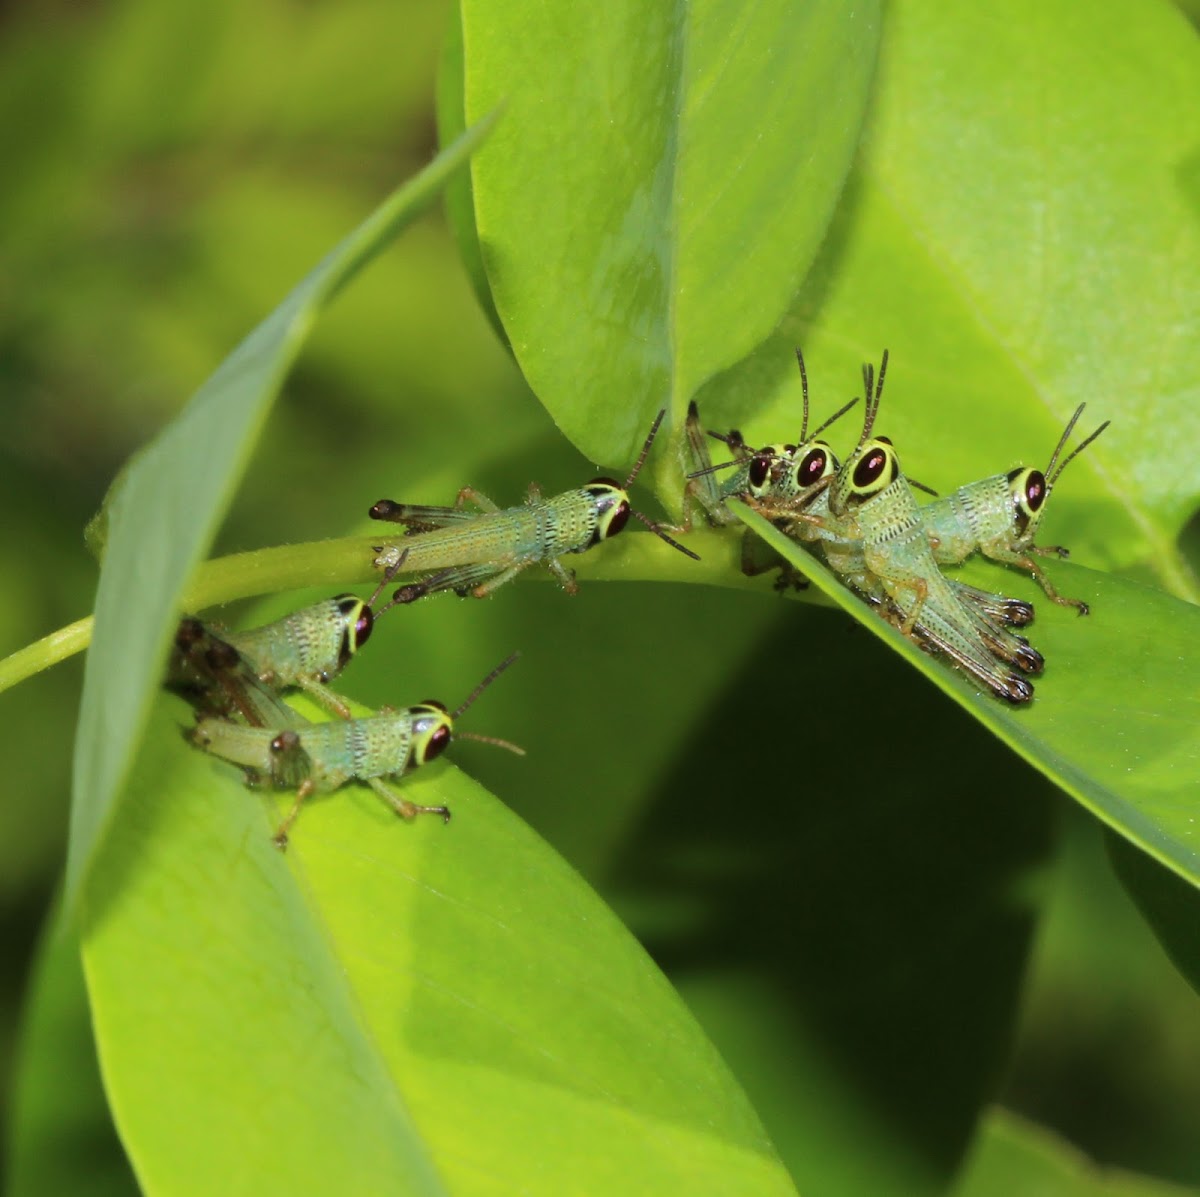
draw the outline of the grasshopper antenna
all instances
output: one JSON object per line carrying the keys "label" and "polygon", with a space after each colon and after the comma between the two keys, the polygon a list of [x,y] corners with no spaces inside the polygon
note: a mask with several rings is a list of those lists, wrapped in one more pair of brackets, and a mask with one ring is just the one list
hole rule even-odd
{"label": "grasshopper antenna", "polygon": [[[630,473],[624,483],[622,489],[627,492],[642,468],[657,433],[666,413],[666,408],[659,410],[639,455]],[[644,514],[633,509],[630,504],[629,511],[653,533],[677,550],[695,560],[700,561],[700,556],[672,538],[654,521]]]}
{"label": "grasshopper antenna", "polygon": [[[521,654],[517,651],[513,653],[487,674],[466,699],[451,715],[451,719],[456,721],[502,673],[518,660]],[[467,739],[500,747],[522,756],[526,755],[525,750],[519,746],[503,739],[467,732],[455,733],[455,739]]]}
{"label": "grasshopper antenna", "polygon": [[1086,405],[1082,402],[1075,411],[1053,453],[1045,473],[1047,489],[1051,487],[1066,467],[1079,453],[1096,439],[1110,424],[1110,420],[1105,421],[1076,447],[1055,469],[1057,460]]}
{"label": "grasshopper antenna", "polygon": [[861,445],[870,437],[879,408],[889,356],[887,348],[882,355],[877,382],[875,378],[874,368],[871,363],[863,363],[864,397],[866,408],[864,426],[860,441]]}

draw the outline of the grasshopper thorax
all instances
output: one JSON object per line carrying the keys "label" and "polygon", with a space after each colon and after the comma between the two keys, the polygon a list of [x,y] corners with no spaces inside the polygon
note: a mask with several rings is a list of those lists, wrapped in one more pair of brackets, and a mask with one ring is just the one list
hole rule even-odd
{"label": "grasshopper thorax", "polygon": [[588,547],[593,546],[617,534],[626,526],[631,510],[627,489],[614,479],[607,477],[598,477],[587,484],[583,489],[593,502],[596,515],[596,526]]}

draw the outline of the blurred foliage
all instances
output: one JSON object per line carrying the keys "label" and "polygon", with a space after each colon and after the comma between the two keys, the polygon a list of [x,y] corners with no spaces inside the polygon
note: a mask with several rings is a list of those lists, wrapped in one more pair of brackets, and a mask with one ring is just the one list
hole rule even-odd
{"label": "blurred foliage", "polygon": [[[375,705],[431,694],[463,695],[500,651],[537,646],[479,716],[479,727],[530,746],[526,762],[466,749],[457,758],[597,884],[677,983],[736,1072],[806,1192],[860,1191],[872,1176],[862,1137],[891,1142],[909,1192],[935,1191],[948,1168],[944,1128],[913,1122],[907,1078],[972,1094],[1003,1067],[994,1044],[961,1051],[946,1012],[987,1001],[986,984],[1005,985],[1040,906],[1044,910],[1003,1095],[1009,1106],[1060,1132],[1098,1160],[1200,1185],[1200,1008],[1111,877],[1094,828],[1032,772],[829,611],[780,612],[770,598],[697,588],[589,586],[570,604],[550,586],[532,584],[487,604],[432,603],[415,630],[400,614],[346,680],[354,697]],[[0,378],[8,424],[0,449],[0,500],[15,517],[0,522],[0,654],[90,611],[95,572],[81,533],[124,457],[154,432],[305,268],[433,152],[433,81],[446,7],[351,0],[339,4],[121,1],[104,5],[0,9]],[[554,430],[480,312],[441,218],[414,227],[330,312],[305,350],[222,534],[219,551],[347,533],[385,493],[439,501],[468,480],[502,502],[517,501],[529,479],[559,490],[594,471]],[[71,662],[0,698],[7,787],[0,813],[0,919],[5,930],[0,1057],[7,1078],[22,990],[63,859],[69,751],[81,673]],[[793,710],[798,685],[859,662],[910,714],[874,742],[894,786],[845,787],[842,758],[761,714]],[[956,923],[956,891],[1016,822],[1020,890],[1000,892],[983,921]],[[875,1121],[864,1127],[811,1083],[812,1075],[865,1096]],[[947,795],[926,792],[929,744],[911,729],[937,727],[936,767],[964,780]],[[856,935],[893,954],[873,982],[843,943]],[[882,1009],[872,1043],[887,1067],[865,1070],[855,1027]],[[809,1088],[777,1067],[785,1052],[807,1060]],[[940,1005],[920,1019],[926,976],[941,978]],[[1051,830],[1067,811],[1064,849],[1051,865]],[[849,703],[830,717],[857,729],[862,713]],[[875,906],[856,910],[844,895],[867,887]],[[291,594],[259,606],[263,614],[299,604]],[[667,672],[688,668],[686,696]]]}

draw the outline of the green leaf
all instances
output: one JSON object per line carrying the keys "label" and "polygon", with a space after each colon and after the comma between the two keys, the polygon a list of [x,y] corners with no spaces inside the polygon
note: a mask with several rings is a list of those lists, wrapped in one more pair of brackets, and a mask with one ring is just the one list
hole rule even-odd
{"label": "green leaf", "polygon": [[1087,401],[1084,432],[1111,418],[1114,426],[1068,469],[1051,520],[1083,563],[1111,569],[1147,559],[1164,587],[1196,602],[1200,587],[1174,541],[1200,500],[1200,453],[1178,449],[1200,442],[1200,222],[1180,174],[1196,152],[1193,114],[1200,105],[1200,43],[1182,15],[1164,0],[1123,0],[1086,12],[1070,0],[1023,0],[1003,7],[900,0],[890,7],[865,143],[824,250],[779,337],[699,397],[702,413],[714,428],[744,422],[752,442],[795,436],[799,389],[788,353],[799,343],[809,359],[816,414],[822,419],[858,387],[859,364],[890,346],[893,365],[882,419],[911,476],[943,491],[1022,463],[1043,466],[1076,405]]}
{"label": "green leaf", "polygon": [[[1191,799],[1195,760],[1200,758],[1200,695],[1195,684],[1193,657],[1200,635],[1200,608],[1136,583],[1064,563],[1052,567],[1064,593],[1086,600],[1093,612],[1087,619],[1044,602],[1029,635],[1048,662],[1029,707],[1016,709],[976,689],[964,676],[925,654],[863,604],[812,557],[756,513],[734,503],[737,516],[795,564],[822,591],[888,643],[1018,753],[1116,831],[1195,884],[1200,884],[1200,846],[1196,839]],[[1023,595],[1032,589],[1013,572],[979,565],[962,570],[961,577],[985,588]]]}
{"label": "green leaf", "polygon": [[464,136],[412,181],[399,189],[324,259],[232,353],[155,442],[138,453],[106,501],[107,523],[105,558],[95,605],[96,630],[87,661],[76,743],[66,897],[68,909],[113,808],[137,745],[164,656],[179,593],[209,544],[244,469],[271,403],[320,310],[436,196],[450,174],[461,167],[489,132],[491,121],[484,121]]}
{"label": "green leaf", "polygon": [[1200,894],[1194,886],[1185,883],[1146,854],[1116,836],[1108,836],[1107,843],[1110,858],[1117,874],[1175,965],[1196,991],[1200,993]]}
{"label": "green leaf", "polygon": [[[618,857],[618,910],[670,976],[744,1086],[801,1193],[939,1197],[950,1182],[1009,1056],[1029,944],[1042,903],[1058,798],[1052,786],[840,613],[769,600],[778,613],[771,628],[694,722],[689,741],[654,782],[654,800]],[[887,697],[863,734],[863,689]],[[688,593],[680,614],[702,603]],[[839,688],[838,675],[859,684]]]}
{"label": "green leaf", "polygon": [[309,805],[295,827],[286,857],[271,845],[268,832],[288,796],[266,811],[233,769],[186,747],[173,724],[180,706],[158,707],[144,751],[83,894],[84,958],[105,1080],[123,1139],[147,1193],[533,1193],[596,1192],[785,1193],[794,1191],[749,1105],[677,996],[641,949],[573,871],[490,795],[447,765],[432,766],[402,783],[410,799],[452,806],[454,820],[398,821],[370,792],[355,787]]}
{"label": "green leaf", "polygon": [[1050,1131],[1031,1123],[1004,1109],[995,1109],[982,1126],[975,1149],[953,1191],[953,1197],[1012,1197],[1016,1194],[1044,1197],[1185,1197],[1196,1191],[1118,1169],[1098,1169],[1096,1164]]}
{"label": "green leaf", "polygon": [[856,145],[875,59],[880,20],[877,2],[850,7],[832,0],[796,5],[779,0],[747,6],[732,0],[696,0],[647,6],[634,0],[591,6],[464,0],[462,12],[466,120],[508,100],[506,118],[472,168],[476,228],[493,298],[524,376],[563,430],[596,459],[621,460],[634,450],[656,409],[669,405],[678,416],[700,383],[744,357],[774,328],[799,286],[823,236]]}
{"label": "green leaf", "polygon": [[77,939],[60,921],[52,918],[42,941],[26,999],[13,1078],[12,1103],[6,1146],[5,1192],[11,1197],[42,1197],[46,1194],[71,1193],[81,1197],[134,1197],[139,1191],[114,1130],[101,1084]]}

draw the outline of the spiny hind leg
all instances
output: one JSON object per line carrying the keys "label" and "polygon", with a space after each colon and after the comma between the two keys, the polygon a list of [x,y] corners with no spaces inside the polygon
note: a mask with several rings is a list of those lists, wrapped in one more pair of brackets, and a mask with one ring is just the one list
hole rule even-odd
{"label": "spiny hind leg", "polygon": [[911,636],[929,592],[928,585],[925,580],[917,576],[894,579],[884,579],[885,587],[895,598],[896,591],[909,591],[916,597],[916,601],[906,615],[900,626],[900,631],[906,636]]}
{"label": "spiny hind leg", "polygon": [[441,816],[444,822],[448,822],[452,815],[446,806],[432,806],[420,805],[399,797],[391,788],[378,778],[368,779],[368,783],[375,793],[399,816],[407,820],[411,820],[420,814],[435,814]]}
{"label": "spiny hind leg", "polygon": [[[987,545],[982,549],[986,556],[1001,563],[1013,566],[1027,571],[1041,587],[1048,598],[1058,605],[1075,607],[1080,615],[1087,615],[1090,611],[1088,604],[1081,600],[1068,598],[1057,591],[1040,565],[1029,556]],[[1046,547],[1033,550],[1046,555],[1065,555],[1065,550],[1060,552],[1059,547]]]}

